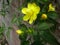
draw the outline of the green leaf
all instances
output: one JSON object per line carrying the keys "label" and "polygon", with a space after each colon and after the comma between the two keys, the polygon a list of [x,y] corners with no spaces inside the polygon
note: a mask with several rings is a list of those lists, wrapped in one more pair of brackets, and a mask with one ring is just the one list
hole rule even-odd
{"label": "green leaf", "polygon": [[25,41],[21,41],[21,45],[29,45],[29,41],[23,40]]}
{"label": "green leaf", "polygon": [[19,16],[18,19],[19,22],[22,22],[23,18],[23,16]]}
{"label": "green leaf", "polygon": [[0,33],[3,33],[5,29],[5,25],[2,21],[2,26],[0,28]]}
{"label": "green leaf", "polygon": [[58,16],[56,12],[50,11],[52,12],[50,12],[47,14],[49,18],[54,19],[54,21],[57,17],[58,19]]}
{"label": "green leaf", "polygon": [[2,27],[0,27],[0,34],[3,33],[4,28]]}
{"label": "green leaf", "polygon": [[36,27],[40,30],[44,30],[49,29],[54,25],[52,24],[46,23],[42,23],[40,24]]}
{"label": "green leaf", "polygon": [[46,41],[52,45],[60,45],[57,41],[55,37],[47,30],[48,31],[40,31],[40,36]]}
{"label": "green leaf", "polygon": [[15,18],[17,17],[13,18],[11,22],[14,23],[18,22],[17,21],[17,18]]}
{"label": "green leaf", "polygon": [[26,25],[22,24],[21,25],[20,23],[19,28],[26,31],[27,29]]}
{"label": "green leaf", "polygon": [[12,19],[11,22],[12,23],[16,23],[17,21],[16,14],[14,14]]}
{"label": "green leaf", "polygon": [[31,44],[34,45],[44,45],[39,41],[40,40],[36,41],[33,43]]}
{"label": "green leaf", "polygon": [[2,9],[1,8],[0,14],[5,17],[6,13],[6,11]]}
{"label": "green leaf", "polygon": [[10,30],[7,30],[6,35],[10,40]]}
{"label": "green leaf", "polygon": [[34,41],[32,44],[33,45],[43,45],[41,40],[40,37],[39,32],[36,31],[36,35],[35,32],[33,32],[35,35],[33,35]]}

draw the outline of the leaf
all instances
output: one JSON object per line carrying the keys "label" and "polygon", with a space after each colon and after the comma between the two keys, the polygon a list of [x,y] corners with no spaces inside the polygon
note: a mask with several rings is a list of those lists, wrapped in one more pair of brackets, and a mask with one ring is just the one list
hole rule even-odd
{"label": "leaf", "polygon": [[12,19],[12,23],[16,23],[17,22],[17,18],[16,17]]}
{"label": "leaf", "polygon": [[2,9],[1,8],[0,14],[5,17],[6,13],[6,11]]}
{"label": "leaf", "polygon": [[36,35],[35,32],[34,33],[35,35],[33,35],[34,41],[32,44],[33,45],[43,45],[41,40],[40,37],[39,32],[36,31]]}
{"label": "leaf", "polygon": [[57,17],[58,19],[58,16],[56,12],[50,11],[52,12],[50,12],[47,14],[49,18],[53,19],[54,21]]}
{"label": "leaf", "polygon": [[2,26],[0,28],[0,33],[3,33],[5,29],[5,25],[2,21]]}
{"label": "leaf", "polygon": [[19,16],[18,19],[19,23],[20,22],[23,20],[23,16]]}
{"label": "leaf", "polygon": [[39,41],[34,41],[36,42],[32,43],[32,45],[44,45]]}
{"label": "leaf", "polygon": [[10,30],[7,30],[6,35],[9,40],[10,38]]}
{"label": "leaf", "polygon": [[54,25],[52,24],[46,23],[42,23],[40,24],[36,27],[40,30],[45,30],[50,28]]}
{"label": "leaf", "polygon": [[46,41],[52,45],[60,45],[57,41],[55,37],[48,31],[40,31],[40,36]]}
{"label": "leaf", "polygon": [[29,41],[23,40],[25,41],[21,41],[21,45],[29,45]]}
{"label": "leaf", "polygon": [[11,23],[15,24],[13,23],[17,23],[17,19],[16,14],[14,14],[12,19],[11,22]]}

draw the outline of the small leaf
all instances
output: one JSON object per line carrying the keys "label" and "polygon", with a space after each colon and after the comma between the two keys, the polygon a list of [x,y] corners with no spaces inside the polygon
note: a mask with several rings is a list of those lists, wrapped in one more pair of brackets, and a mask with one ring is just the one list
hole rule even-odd
{"label": "small leaf", "polygon": [[15,18],[11,21],[14,23],[18,22],[17,21],[17,18]]}
{"label": "small leaf", "polygon": [[42,23],[40,24],[39,24],[37,28],[40,30],[45,30],[50,28],[54,25],[52,24],[46,23]]}
{"label": "small leaf", "polygon": [[12,20],[11,21],[12,23],[16,23],[17,21],[16,13],[15,15],[14,13]]}

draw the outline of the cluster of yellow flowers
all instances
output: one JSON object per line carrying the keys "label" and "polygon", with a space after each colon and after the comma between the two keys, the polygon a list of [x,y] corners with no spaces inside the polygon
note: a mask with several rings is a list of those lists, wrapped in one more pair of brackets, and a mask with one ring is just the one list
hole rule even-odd
{"label": "cluster of yellow flowers", "polygon": [[[29,21],[29,24],[32,24],[34,20],[35,21],[37,19],[37,15],[38,15],[40,11],[40,7],[38,6],[34,3],[28,3],[28,4],[27,8],[23,8],[22,11],[23,15],[24,13],[25,15],[23,18],[24,21]],[[48,12],[51,11],[55,11],[55,7],[51,4],[49,4],[49,7]],[[42,14],[41,18],[44,20],[47,19],[47,14]],[[25,33],[21,30],[17,30],[16,33],[20,34],[18,35]],[[31,30],[28,31],[31,32]]]}
{"label": "cluster of yellow flowers", "polygon": [[[38,15],[40,11],[40,7],[38,6],[34,3],[28,3],[27,8],[22,8],[22,13],[26,15],[23,17],[24,22],[25,21],[29,21],[29,24],[32,24],[34,20],[35,21],[37,19],[37,15]],[[48,12],[51,11],[55,11],[55,7],[51,4],[49,4],[49,8]],[[41,18],[43,19],[47,19],[47,15],[46,14],[42,14]]]}

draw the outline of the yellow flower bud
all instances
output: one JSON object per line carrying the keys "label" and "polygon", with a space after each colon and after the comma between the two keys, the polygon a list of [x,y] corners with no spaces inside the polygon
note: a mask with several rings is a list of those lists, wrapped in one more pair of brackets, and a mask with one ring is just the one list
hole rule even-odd
{"label": "yellow flower bud", "polygon": [[49,4],[49,8],[48,12],[51,11],[55,11],[55,6],[54,6],[51,4]]}
{"label": "yellow flower bud", "polygon": [[46,14],[42,14],[41,18],[43,19],[47,19],[47,15]]}
{"label": "yellow flower bud", "polygon": [[16,33],[19,34],[19,35],[23,33],[23,31],[21,30],[16,30]]}

